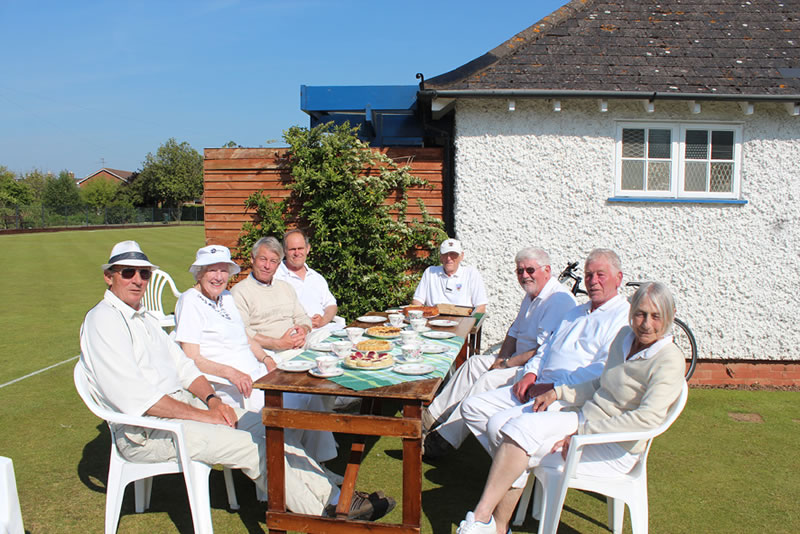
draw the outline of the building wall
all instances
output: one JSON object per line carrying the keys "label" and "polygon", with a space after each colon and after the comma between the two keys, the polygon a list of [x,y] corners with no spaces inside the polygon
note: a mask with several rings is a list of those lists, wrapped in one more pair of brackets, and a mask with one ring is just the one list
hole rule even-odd
{"label": "building wall", "polygon": [[[800,360],[800,329],[795,327],[800,298],[796,289],[800,274],[800,117],[790,117],[782,105],[757,102],[754,114],[745,116],[736,103],[702,103],[702,113],[692,116],[686,103],[655,101],[655,113],[645,114],[639,101],[610,101],[608,111],[601,114],[596,101],[564,100],[559,113],[546,101],[516,100],[516,111],[508,112],[506,100],[461,100],[456,107],[455,166],[455,230],[466,246],[466,261],[480,268],[490,293],[489,318],[484,335],[484,346],[501,341],[517,310],[522,296],[513,271],[513,255],[524,246],[541,246],[551,254],[554,276],[570,261],[581,261],[593,247],[616,249],[621,258],[626,281],[652,279],[668,283],[677,298],[677,315],[690,323],[699,345],[701,359]],[[615,121],[633,119],[688,121],[735,121],[743,123],[742,198],[749,203],[741,205],[657,203],[611,203],[606,200],[613,196]]]}

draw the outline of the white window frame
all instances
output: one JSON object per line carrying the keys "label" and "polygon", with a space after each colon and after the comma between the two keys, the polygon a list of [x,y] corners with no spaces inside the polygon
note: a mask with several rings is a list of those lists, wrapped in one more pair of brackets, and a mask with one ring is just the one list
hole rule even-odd
{"label": "white window frame", "polygon": [[[741,186],[742,127],[741,123],[652,121],[617,121],[615,148],[615,174],[614,193],[615,197],[633,197],[645,199],[732,200],[740,200]],[[669,190],[659,191],[627,190],[622,188],[622,129],[643,129],[647,132],[651,129],[666,129],[671,131],[671,141],[670,158],[671,166]],[[732,174],[733,186],[731,192],[685,191],[684,186],[686,160],[685,155],[685,140],[687,130],[729,131],[733,133],[733,170]],[[644,161],[648,161],[645,153]]]}

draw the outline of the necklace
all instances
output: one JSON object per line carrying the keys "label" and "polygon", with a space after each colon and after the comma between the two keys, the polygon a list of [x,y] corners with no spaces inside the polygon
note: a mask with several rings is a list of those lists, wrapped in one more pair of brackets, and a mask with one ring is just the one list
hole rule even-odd
{"label": "necklace", "polygon": [[217,301],[213,301],[205,295],[200,291],[198,291],[202,299],[205,304],[210,307],[219,314],[226,320],[231,321],[232,319],[231,317],[222,305],[221,298],[218,298]]}

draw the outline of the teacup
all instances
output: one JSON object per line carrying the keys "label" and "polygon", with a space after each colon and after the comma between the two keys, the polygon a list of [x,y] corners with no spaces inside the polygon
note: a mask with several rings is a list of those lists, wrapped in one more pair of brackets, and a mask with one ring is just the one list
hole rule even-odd
{"label": "teacup", "polygon": [[351,343],[355,343],[364,333],[365,329],[358,327],[349,327],[344,329],[347,333],[347,336]]}
{"label": "teacup", "polygon": [[318,371],[322,374],[330,374],[334,372],[338,365],[339,361],[338,357],[331,356],[325,355],[327,356],[320,356],[315,359],[317,366]]}
{"label": "teacup", "polygon": [[409,309],[408,314],[409,319],[419,319],[423,318],[424,313],[423,310],[410,310]]}
{"label": "teacup", "polygon": [[339,358],[343,358],[350,355],[352,348],[352,344],[350,341],[343,340],[339,341],[332,342],[332,350]]}
{"label": "teacup", "polygon": [[414,331],[419,332],[424,330],[427,324],[427,319],[421,318],[414,318],[409,321]]}
{"label": "teacup", "polygon": [[402,330],[400,333],[401,340],[403,345],[411,344],[415,343],[420,344],[419,338],[416,331],[412,330]]}
{"label": "teacup", "polygon": [[411,363],[416,362],[422,361],[422,355],[421,346],[418,344],[412,344],[410,345],[405,345],[401,346],[401,349],[404,361]]}
{"label": "teacup", "polygon": [[393,327],[400,327],[403,325],[404,317],[402,314],[388,314],[388,318],[390,323]]}

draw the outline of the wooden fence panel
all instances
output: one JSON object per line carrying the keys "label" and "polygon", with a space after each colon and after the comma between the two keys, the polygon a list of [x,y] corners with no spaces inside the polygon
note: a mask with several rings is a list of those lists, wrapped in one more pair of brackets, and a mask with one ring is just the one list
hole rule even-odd
{"label": "wooden fence panel", "polygon": [[[288,197],[290,192],[285,187],[291,180],[291,175],[284,165],[282,155],[286,152],[286,148],[209,148],[204,150],[204,175],[205,231],[206,244],[221,244],[233,249],[236,245],[243,223],[254,221],[254,213],[245,209],[244,202],[251,193],[262,190],[276,200]],[[444,177],[443,152],[441,148],[402,147],[378,149],[400,164],[410,164],[412,174],[428,181],[432,189],[413,188],[409,192],[409,204],[406,215],[410,218],[421,218],[421,213],[416,201],[420,198],[431,216],[442,219],[444,206],[443,181]],[[386,203],[391,203],[395,199],[391,198]]]}

